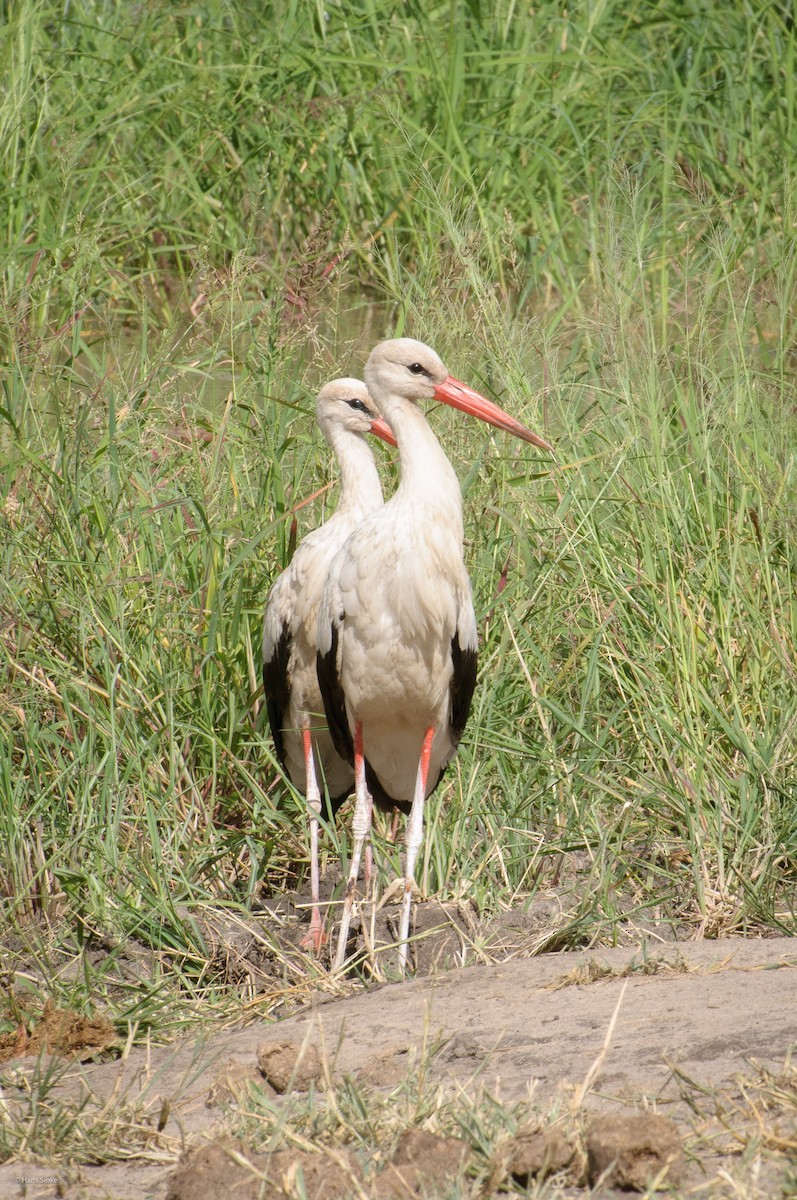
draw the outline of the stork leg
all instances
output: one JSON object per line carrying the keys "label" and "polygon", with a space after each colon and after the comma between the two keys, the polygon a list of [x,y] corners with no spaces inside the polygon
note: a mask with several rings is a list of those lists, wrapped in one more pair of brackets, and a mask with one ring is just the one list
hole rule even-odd
{"label": "stork leg", "polygon": [[299,944],[304,948],[311,947],[318,954],[327,940],[323,928],[320,912],[319,845],[319,820],[321,809],[321,796],[315,770],[311,733],[309,729],[304,729],[302,733],[305,764],[306,788],[306,800],[309,812],[310,849],[311,853],[311,892],[312,902],[310,928]]}
{"label": "stork leg", "polygon": [[405,845],[405,874],[400,921],[398,957],[399,970],[403,976],[406,970],[410,917],[415,865],[423,834],[424,807],[429,766],[435,727],[429,727],[425,733],[420,756],[415,788],[407,826]]}
{"label": "stork leg", "polygon": [[367,788],[361,723],[356,721],[354,739],[355,807],[352,830],[353,840],[349,876],[346,888],[337,947],[333,969],[339,969],[345,960],[349,929],[363,846],[366,842],[366,889],[370,888],[370,877],[372,870],[370,835],[373,800]]}

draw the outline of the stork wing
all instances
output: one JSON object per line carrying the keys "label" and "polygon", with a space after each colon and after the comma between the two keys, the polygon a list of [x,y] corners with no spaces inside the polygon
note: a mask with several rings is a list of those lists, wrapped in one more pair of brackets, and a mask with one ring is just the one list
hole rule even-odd
{"label": "stork wing", "polygon": [[458,597],[457,624],[451,643],[452,674],[449,690],[450,705],[449,726],[453,754],[462,736],[469,714],[477,677],[477,658],[478,636],[470,583],[466,578]]}
{"label": "stork wing", "polygon": [[477,677],[477,648],[466,641],[464,648],[460,644],[460,629],[457,629],[451,643],[453,670],[450,686],[450,731],[453,747],[458,745],[468,719]]}
{"label": "stork wing", "polygon": [[328,728],[338,755],[353,766],[354,760],[354,745],[346,709],[344,690],[341,683],[339,653],[339,631],[345,616],[333,562],[325,587],[318,617],[316,670]]}
{"label": "stork wing", "polygon": [[263,672],[264,692],[271,731],[277,757],[284,769],[286,769],[286,758],[283,731],[291,693],[290,664],[292,637],[288,622],[281,623],[278,634],[275,639],[267,617],[264,628],[263,649]]}
{"label": "stork wing", "polygon": [[277,757],[283,769],[287,771],[284,729],[287,720],[292,688],[291,668],[294,634],[295,607],[292,601],[291,578],[293,571],[289,568],[279,576],[270,589],[266,604],[263,627],[262,650],[264,694],[272,736]]}

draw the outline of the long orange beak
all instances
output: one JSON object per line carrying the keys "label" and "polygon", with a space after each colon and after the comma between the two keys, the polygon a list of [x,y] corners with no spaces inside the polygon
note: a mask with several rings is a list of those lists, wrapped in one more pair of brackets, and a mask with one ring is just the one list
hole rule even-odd
{"label": "long orange beak", "polygon": [[542,449],[553,452],[552,446],[476,391],[450,375],[435,388],[434,396],[436,400],[443,402],[524,440]]}
{"label": "long orange beak", "polygon": [[382,440],[395,447],[397,443],[390,427],[385,421],[380,418],[376,418],[372,421],[370,432]]}

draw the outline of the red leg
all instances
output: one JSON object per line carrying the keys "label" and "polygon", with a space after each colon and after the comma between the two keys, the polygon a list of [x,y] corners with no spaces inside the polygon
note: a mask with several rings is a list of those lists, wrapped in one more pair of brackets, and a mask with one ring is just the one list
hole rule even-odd
{"label": "red leg", "polygon": [[303,947],[311,947],[317,954],[327,940],[323,928],[320,912],[319,847],[319,819],[321,808],[321,796],[315,771],[311,734],[309,728],[302,731],[306,776],[306,797],[309,813],[310,848],[311,854],[311,894],[312,902],[310,928],[299,944]]}
{"label": "red leg", "polygon": [[422,842],[424,807],[431,751],[435,730],[430,726],[425,733],[420,756],[412,805],[408,820],[405,844],[406,859],[404,889],[400,920],[398,957],[399,969],[403,975],[406,967],[412,894],[415,865],[419,848]]}
{"label": "red leg", "polygon": [[[339,969],[345,960],[349,929],[363,846],[370,838],[372,806],[372,798],[367,788],[361,723],[356,721],[354,738],[355,762],[355,808],[353,824],[353,839],[350,869],[344,900],[341,923],[333,969]],[[365,862],[368,868],[368,851]]]}

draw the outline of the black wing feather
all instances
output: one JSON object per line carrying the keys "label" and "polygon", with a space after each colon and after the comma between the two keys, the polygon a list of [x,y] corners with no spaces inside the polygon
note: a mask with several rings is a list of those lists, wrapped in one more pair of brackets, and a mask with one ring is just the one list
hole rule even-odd
{"label": "black wing feather", "polygon": [[286,769],[286,759],[283,732],[286,712],[289,704],[291,687],[290,666],[292,639],[288,626],[284,623],[272,657],[263,661],[263,671],[264,691],[269,721],[277,757],[283,768]]}
{"label": "black wing feather", "polygon": [[[451,701],[451,715],[449,730],[454,750],[458,746],[468,718],[477,679],[477,651],[471,647],[461,648],[457,631],[452,639],[451,648],[453,671],[449,690]],[[448,765],[443,765],[431,791],[436,789],[445,773]]]}
{"label": "black wing feather", "polygon": [[453,671],[450,687],[451,709],[450,731],[454,746],[458,745],[467,722],[477,679],[477,650],[470,647],[460,648],[458,630],[452,639],[451,648]]}
{"label": "black wing feather", "polygon": [[337,663],[338,631],[333,623],[331,630],[331,646],[327,654],[317,651],[316,662],[318,683],[323,701],[327,724],[336,750],[342,759],[353,766],[354,760],[354,744],[346,712],[345,697],[338,672]]}

